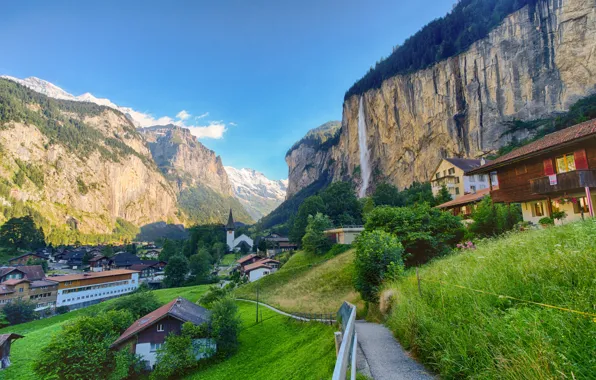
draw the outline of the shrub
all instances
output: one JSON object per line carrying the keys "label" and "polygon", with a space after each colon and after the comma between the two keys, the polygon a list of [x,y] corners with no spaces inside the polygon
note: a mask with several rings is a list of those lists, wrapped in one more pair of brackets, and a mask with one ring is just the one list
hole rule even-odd
{"label": "shrub", "polygon": [[[130,325],[133,321],[132,315],[127,311],[111,311],[93,316],[82,316],[63,326],[62,330],[55,334],[48,345],[44,347],[38,357],[33,364],[33,369],[40,378],[72,379],[105,379],[110,378],[111,373],[117,366],[117,351],[111,350],[110,346]],[[120,357],[119,372],[122,371],[124,357]],[[123,366],[129,368],[134,364],[129,362]]]}
{"label": "shrub", "polygon": [[55,308],[55,313],[59,315],[64,314],[70,311],[68,306],[59,306]]}
{"label": "shrub", "polygon": [[217,302],[226,297],[229,293],[226,288],[222,288],[218,286],[211,286],[208,291],[203,294],[199,301],[199,303],[205,307],[210,308]]}
{"label": "shrub", "polygon": [[378,302],[378,291],[389,269],[392,278],[396,278],[403,269],[403,262],[402,255],[404,251],[402,245],[398,239],[393,235],[383,231],[376,230],[374,231],[366,231],[359,235],[356,241],[356,254],[354,263],[355,267],[355,287],[360,293],[363,299],[370,302]]}
{"label": "shrub", "polygon": [[192,339],[188,336],[171,334],[166,338],[164,346],[157,351],[157,364],[155,369],[150,376],[151,379],[165,379],[175,377],[180,377],[195,366],[197,361],[192,350]]}
{"label": "shrub", "polygon": [[567,217],[567,213],[564,211],[553,211],[552,214],[552,218],[555,220],[562,220],[566,218]]}
{"label": "shrub", "polygon": [[110,303],[106,310],[113,310],[128,311],[136,319],[137,319],[153,311],[161,306],[161,305],[154,293],[150,291],[139,291],[127,296],[117,298]]}
{"label": "shrub", "polygon": [[12,325],[28,322],[33,320],[37,317],[37,313],[35,311],[35,304],[25,300],[19,299],[15,299],[9,303],[4,306],[3,311],[7,321]]}
{"label": "shrub", "polygon": [[474,235],[478,237],[487,237],[499,235],[514,228],[516,224],[522,221],[522,214],[518,205],[512,205],[494,204],[490,197],[485,197],[477,206],[472,215],[473,222],[469,227],[469,231]]}
{"label": "shrub", "polygon": [[348,244],[334,244],[331,248],[327,253],[327,256],[329,256],[333,257],[343,253],[346,252],[352,248],[352,246]]}
{"label": "shrub", "polygon": [[232,298],[228,297],[221,300],[214,304],[212,311],[212,332],[217,344],[218,354],[224,357],[228,357],[236,351],[238,347],[238,335],[240,330],[241,322],[240,318],[238,315],[238,307]]}
{"label": "shrub", "polygon": [[430,207],[426,202],[415,206],[395,208],[383,206],[378,207],[369,214],[365,226],[365,231],[381,230],[395,235],[402,245],[405,251],[405,262],[407,266],[424,263],[435,257],[449,253],[454,246],[461,240],[464,234],[464,228],[459,218],[449,213]]}
{"label": "shrub", "polygon": [[318,213],[314,216],[309,216],[308,220],[308,224],[306,229],[306,233],[302,239],[302,247],[305,252],[313,254],[322,254],[328,251],[331,246],[331,242],[323,232],[333,226],[330,220],[327,216],[320,213]]}
{"label": "shrub", "polygon": [[550,217],[546,216],[548,217],[544,217],[539,220],[539,224],[542,225],[554,225],[554,219]]}

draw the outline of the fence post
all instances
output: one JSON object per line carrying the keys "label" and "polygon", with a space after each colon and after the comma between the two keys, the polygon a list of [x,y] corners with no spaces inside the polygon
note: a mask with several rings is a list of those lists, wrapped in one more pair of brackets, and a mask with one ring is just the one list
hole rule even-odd
{"label": "fence post", "polygon": [[418,288],[419,296],[422,297],[421,285],[419,273],[418,267],[416,267],[416,271],[417,283]]}

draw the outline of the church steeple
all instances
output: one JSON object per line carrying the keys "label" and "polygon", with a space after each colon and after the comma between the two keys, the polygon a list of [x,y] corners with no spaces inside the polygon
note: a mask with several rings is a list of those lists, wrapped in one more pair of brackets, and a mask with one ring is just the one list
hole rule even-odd
{"label": "church steeple", "polygon": [[232,213],[232,209],[230,208],[228,221],[226,225],[226,230],[233,230],[235,229],[235,225]]}

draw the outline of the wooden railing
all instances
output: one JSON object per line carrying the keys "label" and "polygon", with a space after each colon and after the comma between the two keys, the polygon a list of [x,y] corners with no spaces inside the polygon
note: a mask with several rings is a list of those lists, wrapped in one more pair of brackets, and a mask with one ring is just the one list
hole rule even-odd
{"label": "wooden railing", "polygon": [[340,348],[338,352],[336,363],[334,370],[332,380],[345,380],[348,373],[348,367],[350,370],[350,380],[356,380],[356,363],[357,341],[357,335],[355,330],[356,314],[356,307],[348,302],[344,302],[338,312],[338,320],[341,321],[342,329],[342,338]]}
{"label": "wooden railing", "polygon": [[531,190],[532,194],[545,194],[555,192],[578,190],[588,187],[596,187],[596,170],[592,169],[593,170],[579,170],[556,174],[556,183],[551,183],[550,177],[546,176],[530,180]]}

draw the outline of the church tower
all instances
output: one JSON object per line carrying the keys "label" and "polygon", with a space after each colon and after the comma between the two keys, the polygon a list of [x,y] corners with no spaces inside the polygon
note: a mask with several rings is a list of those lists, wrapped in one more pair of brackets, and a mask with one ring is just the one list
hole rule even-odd
{"label": "church tower", "polygon": [[235,225],[232,213],[232,208],[231,210],[230,208],[228,221],[225,227],[226,231],[226,242],[230,251],[233,251],[234,247],[235,234],[234,229],[235,229]]}

